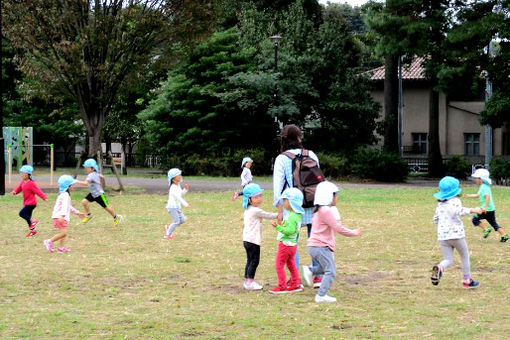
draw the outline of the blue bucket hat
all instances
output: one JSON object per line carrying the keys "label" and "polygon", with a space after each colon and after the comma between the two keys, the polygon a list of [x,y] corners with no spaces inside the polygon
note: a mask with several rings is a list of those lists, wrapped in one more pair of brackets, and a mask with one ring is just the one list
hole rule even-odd
{"label": "blue bucket hat", "polygon": [[19,170],[19,172],[23,172],[28,174],[28,175],[32,176],[33,170],[34,170],[32,166],[28,165],[23,165]]}
{"label": "blue bucket hat", "polygon": [[99,171],[98,165],[95,159],[89,158],[91,159],[87,159],[83,164],[84,167],[90,167],[94,169],[96,170],[94,171]]}
{"label": "blue bucket hat", "polygon": [[168,182],[171,183],[173,178],[177,176],[182,174],[182,171],[180,169],[176,168],[173,168],[168,171]]}
{"label": "blue bucket hat", "polygon": [[59,193],[61,193],[67,191],[70,186],[76,183],[76,181],[72,176],[68,175],[63,175],[58,178]]}
{"label": "blue bucket hat", "polygon": [[437,199],[442,200],[446,200],[456,196],[460,194],[461,190],[459,187],[459,180],[455,178],[450,176],[447,176],[442,178],[439,182],[439,192],[435,193],[433,196]]}
{"label": "blue bucket hat", "polygon": [[249,198],[257,195],[262,193],[264,191],[259,185],[254,183],[250,183],[243,188],[243,208],[246,209],[248,208],[249,200]]}
{"label": "blue bucket hat", "polygon": [[242,164],[241,168],[244,168],[245,164],[249,162],[253,163],[253,160],[249,157],[245,157],[244,159],[243,157]]}
{"label": "blue bucket hat", "polygon": [[304,209],[302,208],[303,200],[304,199],[303,194],[299,189],[295,188],[289,188],[284,191],[280,197],[280,201],[282,199],[288,199],[292,208],[294,212],[301,214],[305,213]]}

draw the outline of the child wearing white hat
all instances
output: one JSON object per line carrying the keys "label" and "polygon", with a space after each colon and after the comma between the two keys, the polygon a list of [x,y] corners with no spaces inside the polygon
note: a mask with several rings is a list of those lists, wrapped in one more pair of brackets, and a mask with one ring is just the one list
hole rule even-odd
{"label": "child wearing white hat", "polygon": [[59,233],[54,236],[50,239],[47,239],[43,242],[46,248],[49,252],[53,252],[53,242],[59,241],[60,246],[57,250],[58,253],[67,253],[71,251],[68,248],[64,247],[65,240],[67,236],[67,230],[70,219],[70,214],[72,213],[80,216],[80,218],[85,218],[85,214],[80,212],[72,206],[71,201],[70,192],[74,189],[73,185],[78,182],[71,176],[69,175],[61,175],[58,180],[59,193],[52,214],[52,221],[55,228],[59,230]]}
{"label": "child wearing white hat", "polygon": [[[278,294],[303,291],[300,278],[295,262],[295,256],[297,249],[297,235],[301,226],[301,215],[305,212],[302,207],[303,201],[303,194],[298,188],[288,188],[280,195],[280,200],[283,200],[283,208],[289,212],[280,225],[274,220],[272,224],[278,232],[277,240],[279,241],[275,264],[279,285],[269,290],[269,293]],[[285,265],[288,268],[291,278],[288,284],[286,280]]]}
{"label": "child wearing white hat", "polygon": [[444,270],[452,264],[454,259],[454,250],[457,250],[461,258],[461,265],[463,276],[463,287],[469,289],[478,288],[479,282],[472,279],[470,272],[470,263],[469,252],[465,237],[465,232],[463,223],[461,217],[473,213],[481,213],[481,208],[467,208],[462,206],[462,203],[458,197],[461,191],[459,187],[459,180],[450,176],[446,176],[439,181],[439,191],[433,195],[438,201],[433,220],[437,227],[437,238],[439,242],[443,256],[443,260],[432,268],[431,283],[434,285],[438,285]]}
{"label": "child wearing white hat", "polygon": [[327,295],[330,288],[336,275],[336,265],[334,259],[335,243],[336,245],[335,232],[348,237],[361,236],[362,233],[360,229],[353,230],[349,229],[342,225],[338,211],[336,210],[338,187],[329,181],[325,181],[318,184],[314,198],[315,209],[312,224],[311,234],[308,240],[307,248],[310,255],[318,264],[311,267],[303,266],[303,277],[308,287],[313,285],[312,275],[324,274],[317,294],[314,301],[318,303],[331,302],[336,302],[336,298]]}
{"label": "child wearing white hat", "polygon": [[243,188],[244,225],[243,232],[243,244],[247,254],[247,262],[245,268],[245,281],[243,285],[244,289],[249,290],[261,290],[263,286],[254,281],[256,270],[259,264],[260,258],[260,248],[262,236],[263,219],[276,219],[278,213],[270,213],[263,210],[259,207],[262,203],[263,200],[262,195],[263,191],[258,184],[250,183]]}
{"label": "child wearing white hat", "polygon": [[174,230],[180,225],[186,222],[186,218],[181,209],[182,206],[192,208],[182,197],[184,195],[188,192],[189,188],[188,184],[184,184],[184,189],[182,189],[180,183],[182,180],[182,171],[177,168],[173,168],[168,171],[168,182],[170,186],[169,191],[168,201],[166,206],[167,210],[173,219],[173,223],[165,225],[165,233],[164,238],[169,239],[175,239]]}
{"label": "child wearing white hat", "polygon": [[242,172],[240,178],[241,176],[241,191],[237,192],[237,191],[233,193],[232,197],[232,201],[235,201],[237,197],[243,195],[243,188],[247,185],[252,182],[253,178],[251,172],[251,167],[253,163],[253,160],[249,157],[244,157],[242,161],[242,166],[241,164]]}
{"label": "child wearing white hat", "polygon": [[484,169],[477,169],[472,175],[479,187],[477,194],[464,194],[464,197],[469,198],[479,198],[480,202],[480,207],[482,211],[480,214],[475,214],[472,220],[473,225],[479,227],[483,230],[483,237],[487,238],[492,230],[491,227],[487,227],[481,220],[485,220],[499,233],[501,237],[500,242],[507,242],[510,236],[505,232],[503,228],[498,225],[495,214],[495,207],[492,196],[491,187],[492,182],[490,178],[490,174],[488,170]]}

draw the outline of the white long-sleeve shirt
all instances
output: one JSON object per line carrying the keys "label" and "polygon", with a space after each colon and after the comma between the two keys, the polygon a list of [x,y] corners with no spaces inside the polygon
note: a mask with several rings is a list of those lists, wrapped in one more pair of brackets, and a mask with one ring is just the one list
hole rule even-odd
{"label": "white long-sleeve shirt", "polygon": [[433,220],[437,227],[437,234],[438,240],[460,239],[465,237],[465,232],[463,223],[460,217],[470,214],[471,208],[463,207],[461,201],[457,196],[444,202],[438,202],[435,212]]}
{"label": "white long-sleeve shirt", "polygon": [[243,187],[252,182],[253,179],[250,168],[244,167],[241,176],[241,187]]}
{"label": "white long-sleeve shirt", "polygon": [[171,208],[175,208],[180,209],[181,205],[186,207],[189,205],[182,197],[183,195],[187,193],[188,190],[184,189],[182,189],[180,185],[173,184],[170,186],[168,200],[166,207],[167,209]]}
{"label": "white long-sleeve shirt", "polygon": [[259,245],[261,244],[262,234],[263,219],[276,219],[278,213],[272,213],[266,212],[260,208],[256,207],[250,205],[244,212],[244,219],[243,240],[251,243]]}
{"label": "white long-sleeve shirt", "polygon": [[79,211],[72,206],[71,203],[71,198],[68,192],[67,191],[59,194],[55,203],[54,208],[52,214],[52,218],[59,218],[64,215],[64,219],[69,222],[70,220],[70,214],[71,212],[75,214],[79,213]]}

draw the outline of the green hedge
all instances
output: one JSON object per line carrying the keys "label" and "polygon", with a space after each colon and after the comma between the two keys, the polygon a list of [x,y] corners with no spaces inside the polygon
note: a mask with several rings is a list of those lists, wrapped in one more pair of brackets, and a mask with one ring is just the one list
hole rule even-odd
{"label": "green hedge", "polygon": [[510,184],[510,162],[503,159],[494,156],[491,160],[489,167],[490,167],[491,177],[497,184],[503,184],[507,185]]}
{"label": "green hedge", "polygon": [[471,166],[462,156],[458,155],[454,155],[446,161],[446,175],[452,176],[459,179],[465,179],[471,175]]}
{"label": "green hedge", "polygon": [[367,147],[359,148],[353,153],[351,163],[352,174],[358,178],[367,179],[373,179],[378,181],[391,182],[400,182],[405,180],[409,171],[407,162],[402,159],[399,154],[384,152],[378,149]]}

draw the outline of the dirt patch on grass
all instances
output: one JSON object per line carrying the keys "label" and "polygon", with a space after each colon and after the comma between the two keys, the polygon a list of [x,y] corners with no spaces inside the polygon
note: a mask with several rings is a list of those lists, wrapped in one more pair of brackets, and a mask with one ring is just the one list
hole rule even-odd
{"label": "dirt patch on grass", "polygon": [[377,283],[379,281],[385,280],[389,275],[389,274],[381,272],[367,272],[369,273],[359,274],[353,274],[347,275],[342,278],[348,285],[368,285]]}

